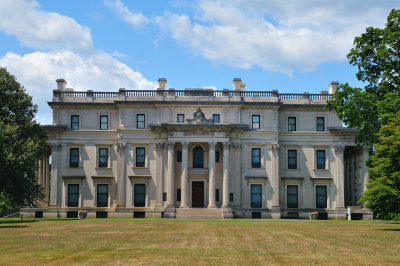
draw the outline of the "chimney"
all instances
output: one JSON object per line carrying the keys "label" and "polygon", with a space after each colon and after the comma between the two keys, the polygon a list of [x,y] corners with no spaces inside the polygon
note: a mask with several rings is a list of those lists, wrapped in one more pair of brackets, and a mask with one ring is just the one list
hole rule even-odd
{"label": "chimney", "polygon": [[61,90],[61,91],[66,89],[66,86],[67,82],[63,79],[59,78],[61,79],[57,79],[56,81],[57,83],[57,90]]}
{"label": "chimney", "polygon": [[246,84],[245,83],[241,83],[240,85],[240,89],[241,91],[245,91],[245,88]]}
{"label": "chimney", "polygon": [[166,89],[167,79],[165,78],[159,78],[158,80],[159,86],[158,90],[164,90]]}
{"label": "chimney", "polygon": [[241,78],[234,78],[233,81],[233,87],[235,91],[240,91],[241,84],[242,82]]}
{"label": "chimney", "polygon": [[335,93],[339,84],[340,83],[336,81],[332,81],[329,85],[329,94],[331,94]]}

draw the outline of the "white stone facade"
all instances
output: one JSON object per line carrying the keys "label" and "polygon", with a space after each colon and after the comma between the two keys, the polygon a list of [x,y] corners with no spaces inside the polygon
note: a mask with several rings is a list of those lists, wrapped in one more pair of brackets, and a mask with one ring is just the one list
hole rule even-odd
{"label": "white stone facade", "polygon": [[[49,104],[53,110],[53,125],[45,127],[48,132],[51,151],[51,182],[39,174],[47,194],[48,205],[35,211],[43,211],[44,217],[71,217],[81,210],[87,211],[89,217],[154,217],[177,218],[184,217],[184,209],[196,209],[200,213],[202,208],[211,210],[222,218],[306,218],[309,212],[318,211],[330,219],[344,219],[346,215],[345,207],[356,205],[368,181],[368,172],[365,162],[369,150],[356,148],[354,142],[355,130],[342,127],[342,123],[334,112],[325,111],[324,106],[329,96],[327,90],[317,94],[280,94],[276,91],[245,91],[240,79],[233,79],[234,90],[222,90],[190,89],[182,90],[166,89],[166,79],[159,79],[159,90],[148,91],[127,90],[121,89],[117,92],[77,92],[65,88],[65,80],[57,80],[58,85]],[[330,83],[330,92],[336,89],[337,83]]]}

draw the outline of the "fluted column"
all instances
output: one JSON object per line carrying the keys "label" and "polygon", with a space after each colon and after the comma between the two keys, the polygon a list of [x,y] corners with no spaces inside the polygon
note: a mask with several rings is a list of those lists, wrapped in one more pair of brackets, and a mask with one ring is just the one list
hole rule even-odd
{"label": "fluted column", "polygon": [[363,191],[364,193],[367,189],[366,185],[368,184],[369,180],[369,175],[368,168],[366,164],[366,162],[369,156],[369,153],[370,147],[366,146],[363,146],[362,161],[361,163],[362,167],[362,173],[363,187]]}
{"label": "fluted column", "polygon": [[168,145],[168,167],[167,172],[168,183],[167,202],[167,207],[173,207],[175,206],[174,201],[174,151],[175,143],[173,142],[169,142]]}
{"label": "fluted column", "polygon": [[234,151],[234,158],[235,162],[234,167],[234,178],[235,188],[234,193],[236,196],[237,201],[236,202],[236,203],[239,207],[241,203],[241,177],[241,152],[242,146],[240,143],[236,143],[233,145]]}
{"label": "fluted column", "polygon": [[278,144],[273,144],[271,145],[272,155],[272,176],[270,180],[273,191],[272,202],[272,207],[274,208],[278,208],[280,207],[279,198],[279,182],[280,178],[279,173],[279,155],[280,145]]}
{"label": "fluted column", "polygon": [[181,187],[181,203],[180,208],[188,208],[189,202],[189,196],[188,198],[189,190],[188,171],[188,144],[187,142],[183,142],[181,146],[182,146],[182,168]]}
{"label": "fluted column", "polygon": [[162,175],[163,168],[162,157],[164,144],[162,143],[157,143],[155,144],[156,154],[156,204],[155,208],[162,208],[162,196],[163,192]]}
{"label": "fluted column", "polygon": [[229,154],[230,143],[229,142],[225,142],[224,144],[223,142],[223,201],[222,208],[229,208],[229,165],[230,161]]}
{"label": "fluted column", "polygon": [[39,159],[38,164],[37,176],[38,184],[41,185],[42,185],[42,168],[43,160],[41,159]]}
{"label": "fluted column", "polygon": [[344,152],[345,146],[335,146],[336,162],[336,167],[337,171],[336,182],[337,189],[336,200],[336,208],[344,208]]}
{"label": "fluted column", "polygon": [[125,157],[126,143],[124,143],[118,142],[117,151],[118,151],[117,172],[118,177],[117,180],[117,206],[122,208],[125,204],[125,177],[126,179],[125,170],[126,166]]}
{"label": "fluted column", "polygon": [[52,165],[51,174],[50,203],[51,206],[57,206],[58,202],[59,194],[59,187],[58,189],[59,184],[58,169],[60,165],[60,152],[62,147],[61,144],[53,144],[51,145],[52,157]]}
{"label": "fluted column", "polygon": [[214,142],[209,142],[209,203],[208,208],[216,208],[215,199],[215,149],[216,143]]}

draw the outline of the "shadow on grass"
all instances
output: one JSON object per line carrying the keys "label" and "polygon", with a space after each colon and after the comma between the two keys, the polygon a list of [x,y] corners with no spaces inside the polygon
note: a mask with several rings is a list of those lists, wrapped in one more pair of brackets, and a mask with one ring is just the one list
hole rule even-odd
{"label": "shadow on grass", "polygon": [[388,231],[396,231],[400,232],[400,229],[379,229],[377,230]]}
{"label": "shadow on grass", "polygon": [[37,222],[37,220],[33,219],[26,220],[14,219],[0,219],[0,225],[5,224],[15,224],[28,223]]}
{"label": "shadow on grass", "polygon": [[25,228],[29,226],[25,225],[11,225],[1,226],[0,224],[0,230],[2,229],[17,228]]}

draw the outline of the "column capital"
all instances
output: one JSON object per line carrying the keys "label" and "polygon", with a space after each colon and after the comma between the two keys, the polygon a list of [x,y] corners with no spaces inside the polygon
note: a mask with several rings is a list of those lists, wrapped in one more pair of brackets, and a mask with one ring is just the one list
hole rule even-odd
{"label": "column capital", "polygon": [[175,147],[175,142],[168,142],[167,146],[168,148],[168,150],[172,150],[173,151]]}
{"label": "column capital", "polygon": [[154,146],[157,151],[161,151],[163,149],[164,145],[164,143],[160,142],[154,144],[156,145]]}
{"label": "column capital", "polygon": [[216,142],[208,142],[210,150],[213,149],[211,150],[215,150],[216,144]]}
{"label": "column capital", "polygon": [[187,142],[181,142],[182,149],[188,149],[189,143]]}
{"label": "column capital", "polygon": [[224,142],[223,145],[223,149],[225,150],[229,150],[230,146],[231,146],[231,142]]}
{"label": "column capital", "polygon": [[127,147],[126,143],[121,142],[117,142],[117,147],[118,151],[122,151]]}
{"label": "column capital", "polygon": [[278,152],[280,149],[280,145],[278,144],[271,144],[271,148],[273,152]]}
{"label": "column capital", "polygon": [[61,150],[62,146],[61,144],[55,143],[56,144],[51,144],[50,146],[51,152],[57,152]]}
{"label": "column capital", "polygon": [[335,145],[334,148],[336,154],[343,153],[344,153],[345,147],[346,146],[340,145]]}
{"label": "column capital", "polygon": [[370,148],[372,147],[368,146],[362,146],[362,150],[364,154],[365,153],[369,154]]}
{"label": "column capital", "polygon": [[237,151],[241,151],[242,147],[243,146],[239,143],[233,143],[233,145],[232,145],[234,150]]}

